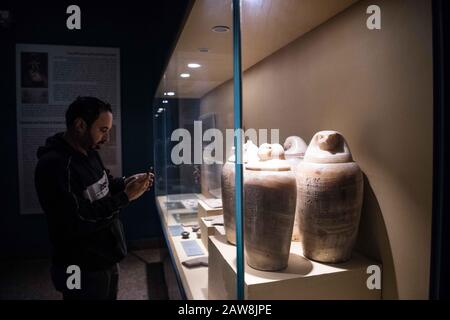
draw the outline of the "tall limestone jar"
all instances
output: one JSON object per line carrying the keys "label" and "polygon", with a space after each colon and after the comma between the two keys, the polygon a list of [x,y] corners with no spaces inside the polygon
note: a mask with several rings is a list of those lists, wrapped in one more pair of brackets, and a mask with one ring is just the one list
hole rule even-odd
{"label": "tall limestone jar", "polygon": [[[235,246],[236,242],[235,212],[235,155],[233,154],[224,165],[222,169],[221,180],[221,184],[222,202],[224,218],[224,224],[227,241]],[[244,146],[243,162],[246,163],[249,161],[258,161],[258,147],[249,139]],[[245,165],[244,170],[245,172]]]}
{"label": "tall limestone jar", "polygon": [[327,263],[337,263],[344,262],[350,259],[358,231],[363,197],[363,177],[359,166],[353,161],[351,153],[344,138],[338,131],[322,131],[315,134],[305,154],[304,161],[299,164],[297,171],[297,213],[299,217],[299,225],[300,239],[305,257],[317,261]]}
{"label": "tall limestone jar", "polygon": [[275,271],[285,269],[288,264],[294,220],[296,200],[296,181],[290,164],[285,160],[283,147],[278,144],[262,144],[258,153],[260,161],[247,163],[244,179],[244,222],[244,236],[246,259],[248,265],[255,269],[267,271]]}
{"label": "tall limestone jar", "polygon": [[[285,141],[283,146],[285,151],[285,157],[287,161],[291,164],[291,168],[295,175],[299,164],[303,161],[305,153],[307,149],[307,145],[301,137],[295,136],[289,136]],[[296,213],[295,217],[292,237],[292,241],[300,241],[299,226],[299,219]]]}

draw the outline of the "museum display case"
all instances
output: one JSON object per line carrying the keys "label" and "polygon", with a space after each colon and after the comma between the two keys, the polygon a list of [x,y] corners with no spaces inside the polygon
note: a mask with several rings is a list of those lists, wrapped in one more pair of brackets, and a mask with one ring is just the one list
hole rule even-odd
{"label": "museum display case", "polygon": [[[432,208],[433,104],[432,17],[430,1],[379,0],[376,5],[366,0],[195,0],[157,90],[153,106],[155,188],[157,205],[169,251],[184,297],[190,299],[427,299],[429,284]],[[242,114],[242,128],[235,120]]]}

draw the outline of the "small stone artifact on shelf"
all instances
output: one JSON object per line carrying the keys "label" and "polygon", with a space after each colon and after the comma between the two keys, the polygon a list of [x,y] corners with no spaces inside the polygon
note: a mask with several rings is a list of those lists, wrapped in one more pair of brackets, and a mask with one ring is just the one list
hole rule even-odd
{"label": "small stone artifact on shelf", "polygon": [[188,231],[184,231],[181,233],[182,239],[189,239],[190,233]]}

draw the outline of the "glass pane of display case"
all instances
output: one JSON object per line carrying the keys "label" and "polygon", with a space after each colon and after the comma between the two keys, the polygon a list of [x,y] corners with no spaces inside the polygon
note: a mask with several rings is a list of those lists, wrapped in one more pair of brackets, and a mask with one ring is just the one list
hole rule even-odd
{"label": "glass pane of display case", "polygon": [[[201,240],[200,221],[201,216],[219,216],[222,210],[221,176],[223,163],[226,156],[225,129],[232,128],[233,110],[233,101],[232,88],[228,84],[233,80],[232,0],[199,0],[194,3],[160,83],[154,100],[155,162],[157,201],[167,239],[173,250],[183,288],[188,298],[199,299],[208,298],[207,291],[208,268],[188,269],[180,263],[200,257],[207,257],[207,243]],[[223,86],[227,87],[227,93],[217,103],[214,91]],[[204,254],[200,255],[191,254],[193,250]],[[231,149],[229,145],[228,157]]]}
{"label": "glass pane of display case", "polygon": [[[296,180],[296,201],[294,186],[285,182],[287,174],[254,171],[248,165],[245,181],[246,196],[244,230],[247,263],[255,270],[282,269],[271,273],[257,274],[270,280],[270,284],[263,281],[266,288],[277,287],[280,291],[268,290],[264,293],[248,290],[247,298],[285,299],[358,298],[371,299],[405,297],[404,292],[427,299],[430,257],[432,209],[433,108],[432,1],[422,1],[290,0],[242,0],[243,113],[245,129],[279,129],[279,145],[284,147],[284,158],[293,164],[292,175]],[[365,282],[375,270],[383,270],[379,286],[370,285]],[[312,276],[327,275],[329,280],[316,286]],[[327,268],[337,266],[345,271],[340,273]],[[290,283],[285,282],[286,272],[293,276]],[[345,285],[340,277],[348,275]],[[292,238],[285,237],[292,229]],[[269,182],[268,175],[278,183]],[[262,178],[255,184],[254,177]],[[357,273],[357,267],[365,273]],[[277,168],[283,167],[280,160]]]}

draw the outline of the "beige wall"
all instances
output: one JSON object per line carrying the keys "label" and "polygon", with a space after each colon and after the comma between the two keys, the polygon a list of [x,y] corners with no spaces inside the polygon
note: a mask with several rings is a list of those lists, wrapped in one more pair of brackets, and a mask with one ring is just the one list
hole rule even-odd
{"label": "beige wall", "polygon": [[[200,111],[202,115],[209,113],[214,113],[216,121],[216,128],[220,130],[223,134],[225,136],[226,129],[233,128],[233,87],[231,83],[227,82],[211,92],[201,99],[200,106]],[[206,196],[211,196],[208,191],[211,187],[209,182],[208,177],[205,173],[207,170],[206,165],[202,165],[201,183],[202,193]],[[225,138],[224,140],[225,145]]]}
{"label": "beige wall", "polygon": [[[432,52],[431,0],[389,0],[384,1],[360,1],[345,11],[254,66],[244,74],[244,125],[248,128],[280,128],[281,140],[290,135],[299,135],[308,143],[316,131],[327,129],[340,131],[346,138],[354,157],[366,176],[364,204],[357,247],[360,251],[383,262],[383,298],[388,299],[428,299],[432,204],[432,123],[433,107],[432,84]],[[202,110],[216,111],[221,128],[232,127],[232,111],[231,83],[227,83],[209,94],[202,101]],[[377,3],[382,9],[382,31],[371,31],[366,28],[366,7]]]}

